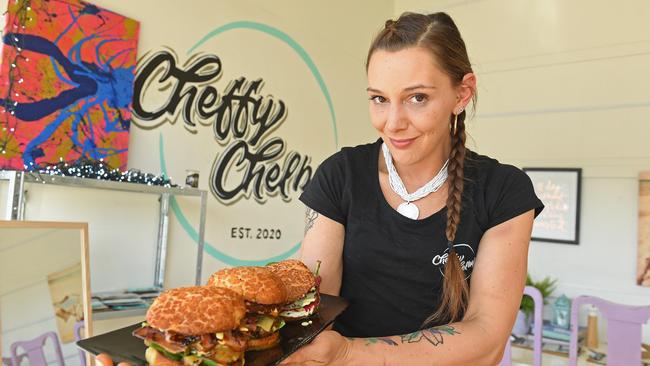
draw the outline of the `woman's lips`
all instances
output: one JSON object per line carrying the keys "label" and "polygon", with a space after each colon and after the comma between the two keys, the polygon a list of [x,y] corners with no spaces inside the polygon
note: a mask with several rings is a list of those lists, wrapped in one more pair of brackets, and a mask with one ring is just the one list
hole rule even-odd
{"label": "woman's lips", "polygon": [[396,148],[400,149],[404,149],[411,145],[415,138],[407,139],[396,139],[390,138],[391,145],[392,145]]}

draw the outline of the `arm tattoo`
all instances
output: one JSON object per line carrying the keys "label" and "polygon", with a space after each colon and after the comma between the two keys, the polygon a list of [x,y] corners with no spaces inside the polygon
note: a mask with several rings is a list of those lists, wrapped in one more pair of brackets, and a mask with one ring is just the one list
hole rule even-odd
{"label": "arm tattoo", "polygon": [[448,325],[443,325],[414,332],[409,334],[400,336],[402,343],[417,343],[423,340],[425,340],[432,344],[433,346],[437,346],[444,343],[443,334],[450,335],[460,334],[456,329]]}
{"label": "arm tattoo", "polygon": [[399,336],[399,343],[392,338],[396,337],[381,337],[363,338],[366,346],[379,343],[382,343],[393,346],[398,346],[399,344],[414,343],[418,343],[425,340],[434,346],[440,345],[444,343],[443,335],[450,335],[460,334],[454,327],[447,325],[443,325],[418,331],[408,334]]}
{"label": "arm tattoo", "polygon": [[308,207],[306,211],[305,222],[305,235],[313,226],[315,221],[319,214],[315,211]]}
{"label": "arm tattoo", "polygon": [[369,338],[364,339],[366,343],[365,342],[365,346],[375,344],[380,342],[389,345],[393,346],[397,346],[398,345],[395,341],[388,337],[381,337],[375,338],[377,337],[373,337]]}

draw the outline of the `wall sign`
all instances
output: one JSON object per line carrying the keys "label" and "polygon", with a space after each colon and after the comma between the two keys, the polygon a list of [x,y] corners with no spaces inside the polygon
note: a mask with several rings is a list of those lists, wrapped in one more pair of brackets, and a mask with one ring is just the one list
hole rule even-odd
{"label": "wall sign", "polygon": [[[317,67],[305,49],[289,36],[276,28],[260,23],[239,21],[222,25],[209,32],[184,54],[168,47],[146,53],[138,62],[133,103],[134,115],[133,124],[143,131],[156,132],[160,165],[163,174],[184,172],[188,169],[200,171],[199,188],[208,188],[213,199],[208,201],[208,217],[210,229],[206,234],[205,253],[225,265],[261,265],[290,257],[298,251],[302,237],[304,208],[296,199],[311,178],[318,162],[337,150],[338,141],[334,108],[328,89]],[[181,203],[172,196],[170,206],[180,225],[190,238],[196,242],[198,236]],[[236,49],[225,47],[230,39],[236,39]],[[241,48],[242,43],[256,46]]]}
{"label": "wall sign", "polygon": [[[217,143],[226,146],[215,158],[209,181],[209,187],[215,198],[225,204],[230,204],[242,198],[253,198],[263,204],[269,196],[279,194],[284,200],[289,200],[291,192],[300,192],[309,181],[313,172],[309,157],[296,151],[287,152],[285,139],[270,134],[286,119],[287,108],[284,101],[261,95],[263,79],[250,81],[243,77],[230,81],[222,92],[217,89],[216,84],[222,73],[222,63],[217,55],[204,55],[189,58],[185,64],[178,66],[177,58],[171,51],[162,50],[144,60],[135,81],[133,109],[139,127],[151,129],[166,123],[175,123],[180,116],[187,131],[194,133],[199,125],[210,127]],[[155,106],[145,106],[145,100],[149,87],[167,91],[168,95],[162,104]],[[277,162],[282,155],[285,160]]]}
{"label": "wall sign", "polygon": [[535,220],[532,233],[532,240],[558,243],[579,244],[580,201],[581,183],[581,168],[522,168],[531,178],[536,194],[545,205],[543,212]]}

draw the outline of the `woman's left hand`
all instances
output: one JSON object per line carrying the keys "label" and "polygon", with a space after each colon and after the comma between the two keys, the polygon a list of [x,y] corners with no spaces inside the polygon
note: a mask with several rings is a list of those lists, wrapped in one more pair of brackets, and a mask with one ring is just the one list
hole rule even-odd
{"label": "woman's left hand", "polygon": [[351,348],[351,341],[340,335],[337,331],[326,330],[319,335],[309,344],[304,346],[279,364],[283,366],[301,366],[346,365]]}

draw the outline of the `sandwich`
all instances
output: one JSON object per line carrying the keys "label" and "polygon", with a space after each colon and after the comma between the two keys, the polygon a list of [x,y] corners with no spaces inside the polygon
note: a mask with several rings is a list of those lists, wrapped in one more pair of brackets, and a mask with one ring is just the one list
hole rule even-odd
{"label": "sandwich", "polygon": [[145,356],[148,364],[155,366],[240,366],[244,364],[243,356],[246,349],[248,334],[240,330],[240,324],[246,313],[245,303],[242,297],[234,291],[216,287],[196,286],[169,290],[164,292],[154,300],[147,312],[146,319],[142,326],[134,331],[133,335],[142,339],[148,347]]}
{"label": "sandwich", "polygon": [[296,321],[313,315],[317,310],[320,303],[320,298],[318,288],[320,278],[315,275],[303,262],[293,259],[268,264],[266,267],[268,268],[283,281],[287,290],[287,301],[279,315],[287,321]]}
{"label": "sandwich", "polygon": [[278,344],[280,340],[279,329],[285,325],[284,320],[278,316],[287,300],[287,291],[282,280],[267,268],[250,266],[252,267],[236,267],[223,269],[212,274],[208,281],[209,286],[223,287],[235,291],[244,298],[247,313],[241,324],[242,332],[245,328],[249,335],[248,350],[262,350],[271,348]]}

